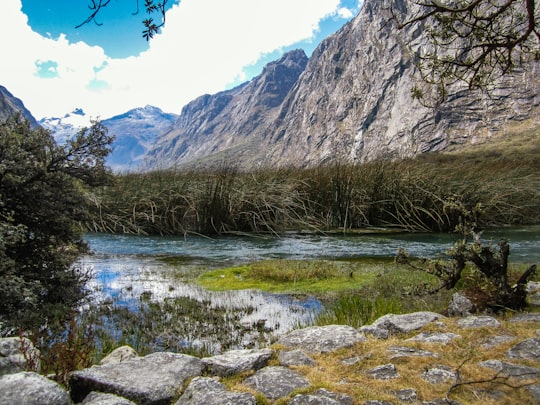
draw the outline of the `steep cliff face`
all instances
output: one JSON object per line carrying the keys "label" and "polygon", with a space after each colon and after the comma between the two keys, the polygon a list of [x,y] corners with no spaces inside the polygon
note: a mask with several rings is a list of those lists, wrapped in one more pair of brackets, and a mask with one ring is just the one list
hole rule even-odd
{"label": "steep cliff face", "polygon": [[303,51],[297,50],[288,53],[278,60],[267,65],[261,74],[249,82],[230,90],[213,95],[203,95],[184,107],[181,114],[171,131],[160,137],[147,160],[148,166],[153,168],[168,167],[186,163],[213,155],[225,156],[229,153],[240,154],[249,160],[251,156],[256,156],[258,147],[262,139],[261,134],[274,122],[282,102],[306,66],[308,59]]}
{"label": "steep cliff face", "polygon": [[[452,86],[447,101],[435,108],[412,98],[411,90],[421,79],[412,58],[416,48],[426,43],[423,25],[416,25],[398,31],[382,1],[368,0],[359,15],[334,35],[325,40],[313,54],[303,74],[284,102],[275,126],[267,133],[268,141],[265,163],[274,166],[302,162],[307,167],[330,161],[363,162],[379,158],[409,157],[424,152],[444,149],[451,145],[477,141],[496,132],[504,131],[508,126],[519,121],[536,120],[540,104],[539,68],[533,65],[531,72],[512,75],[497,83],[496,89],[489,94],[471,93],[465,87]],[[405,14],[410,13],[403,0],[394,0],[395,7]]]}
{"label": "steep cliff face", "polygon": [[32,126],[38,126],[36,119],[32,115],[29,110],[27,110],[22,101],[14,96],[4,87],[0,85],[0,122],[5,120],[16,113],[20,113],[30,122]]}

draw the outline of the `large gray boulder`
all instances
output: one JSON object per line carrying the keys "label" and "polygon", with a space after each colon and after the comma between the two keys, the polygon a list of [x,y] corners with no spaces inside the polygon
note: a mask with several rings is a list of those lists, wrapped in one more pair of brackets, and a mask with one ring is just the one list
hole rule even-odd
{"label": "large gray boulder", "polygon": [[30,369],[33,371],[39,372],[40,366],[40,352],[34,346],[30,340],[26,338],[12,337],[7,338],[0,338],[0,376],[8,374],[18,373]]}
{"label": "large gray boulder", "polygon": [[268,362],[273,353],[273,351],[269,349],[263,349],[261,350],[232,350],[220,355],[215,356],[202,359],[206,372],[212,375],[223,376],[238,374],[245,371],[252,370],[257,370],[267,365]]}
{"label": "large gray boulder", "polygon": [[253,375],[244,380],[243,384],[261,393],[270,400],[275,400],[289,395],[297,389],[306,388],[310,386],[309,381],[301,374],[285,367],[277,366],[263,368]]}
{"label": "large gray boulder", "polygon": [[439,319],[445,318],[443,315],[432,312],[417,312],[413,313],[399,315],[391,314],[385,315],[375,321],[372,326],[388,330],[391,333],[406,333],[420,329],[433,322]]}
{"label": "large gray boulder", "polygon": [[154,353],[146,356],[115,364],[97,366],[74,372],[70,375],[69,382],[72,399],[76,402],[81,402],[91,391],[97,391],[117,394],[139,404],[160,404],[169,403],[178,396],[179,391],[184,387],[184,383],[190,378],[201,375],[203,368],[202,360],[187,355],[170,353]]}
{"label": "large gray boulder", "polygon": [[256,399],[251,393],[242,393],[227,391],[226,387],[214,378],[204,377],[196,377],[191,381],[189,385],[175,405],[198,405],[202,404],[207,405],[256,405]]}
{"label": "large gray boulder", "polygon": [[87,396],[82,403],[82,405],[136,405],[135,403],[127,399],[118,396],[113,394],[93,392]]}
{"label": "large gray boulder", "polygon": [[277,344],[293,349],[301,349],[307,352],[314,353],[325,353],[344,348],[350,347],[355,344],[366,340],[366,338],[353,327],[341,325],[330,325],[318,327],[310,327],[302,329],[294,330],[278,340]]}
{"label": "large gray boulder", "polygon": [[34,372],[22,372],[14,374],[8,374],[0,377],[0,405],[45,405],[70,405],[71,401],[68,392],[62,388],[59,384],[49,379]]}

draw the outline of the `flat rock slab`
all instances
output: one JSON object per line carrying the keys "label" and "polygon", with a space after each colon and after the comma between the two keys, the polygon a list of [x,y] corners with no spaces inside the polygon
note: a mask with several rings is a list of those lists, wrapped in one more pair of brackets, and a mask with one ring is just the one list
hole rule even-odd
{"label": "flat rock slab", "polygon": [[508,377],[513,377],[517,379],[536,379],[540,378],[540,369],[532,367],[513,364],[511,363],[503,362],[499,360],[488,360],[483,362],[479,363],[482,367],[490,368],[498,372],[501,376]]}
{"label": "flat rock slab", "polygon": [[392,333],[406,333],[420,329],[434,321],[440,319],[445,318],[443,315],[432,312],[416,312],[414,313],[398,315],[392,314],[388,314],[376,320],[372,325],[373,326],[385,329]]}
{"label": "flat rock slab", "polygon": [[431,357],[438,358],[439,356],[438,354],[427,350],[417,349],[408,347],[400,346],[392,346],[387,349],[390,354],[390,359],[405,357]]}
{"label": "flat rock slab", "polygon": [[461,338],[461,336],[457,334],[451,333],[427,332],[423,332],[405,341],[410,341],[430,343],[434,343],[446,345],[450,343],[453,340],[457,338]]}
{"label": "flat rock slab", "polygon": [[476,328],[489,327],[496,328],[500,327],[500,322],[496,318],[489,316],[469,316],[458,320],[458,325],[463,328]]}
{"label": "flat rock slab", "polygon": [[386,380],[393,379],[401,377],[400,376],[394,364],[385,364],[366,371],[367,374],[372,378],[379,380]]}
{"label": "flat rock slab", "polygon": [[310,386],[309,381],[301,374],[285,367],[277,366],[273,366],[264,368],[258,371],[253,375],[247,378],[243,382],[243,384],[261,393],[270,400],[275,400],[289,395],[297,389],[306,388]]}
{"label": "flat rock slab", "polygon": [[0,405],[12,405],[16,404],[33,405],[70,405],[71,401],[68,392],[61,387],[58,383],[50,380],[43,376],[33,372],[21,372],[14,374],[10,374],[0,377]]}
{"label": "flat rock slab", "polygon": [[352,397],[344,394],[339,394],[331,392],[325,389],[320,389],[315,392],[310,394],[302,395],[296,395],[287,405],[353,405],[354,402]]}
{"label": "flat rock slab", "polygon": [[294,330],[280,339],[277,343],[286,347],[294,349],[300,349],[312,353],[325,353],[344,348],[350,347],[359,342],[365,341],[367,339],[353,327],[340,325],[330,325],[318,327],[310,327],[302,329]]}
{"label": "flat rock slab", "polygon": [[116,394],[140,404],[168,404],[176,397],[187,379],[201,375],[203,368],[202,360],[187,355],[170,353],[154,353],[147,356],[133,359],[116,364],[97,366],[82,370],[73,372],[70,377],[69,382],[72,399],[76,402],[81,402],[91,391],[96,391]]}
{"label": "flat rock slab", "polygon": [[449,367],[442,365],[438,365],[440,366],[435,366],[428,369],[422,373],[422,378],[428,382],[435,384],[453,382],[457,381],[458,375],[456,371]]}
{"label": "flat rock slab", "polygon": [[294,350],[290,351],[280,351],[277,355],[281,365],[286,366],[298,366],[302,365],[313,366],[316,364],[314,360],[302,351],[300,350]]}
{"label": "flat rock slab", "polygon": [[536,322],[540,323],[540,313],[520,313],[510,318],[509,322],[513,323],[530,322]]}
{"label": "flat rock slab", "polygon": [[510,349],[506,354],[506,358],[517,359],[524,359],[529,360],[540,361],[540,338],[533,338],[522,341]]}
{"label": "flat rock slab", "polygon": [[259,350],[231,350],[221,355],[217,355],[212,357],[203,358],[202,361],[205,367],[205,371],[210,375],[227,376],[241,373],[242,372],[250,370],[257,370],[267,365],[268,362],[273,353],[273,351],[269,349],[263,349]]}
{"label": "flat rock slab", "polygon": [[243,393],[228,391],[224,385],[213,378],[205,377],[196,377],[191,382],[175,405],[198,405],[202,404],[207,405],[223,405],[227,404],[236,405],[256,405],[257,402],[255,397],[249,393]]}

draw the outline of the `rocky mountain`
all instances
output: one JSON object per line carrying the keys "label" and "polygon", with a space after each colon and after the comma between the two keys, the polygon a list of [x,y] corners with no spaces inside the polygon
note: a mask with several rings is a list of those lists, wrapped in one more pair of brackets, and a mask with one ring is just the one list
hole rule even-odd
{"label": "rocky mountain", "polygon": [[[150,106],[130,110],[126,113],[102,120],[102,124],[107,127],[109,134],[115,137],[112,147],[112,152],[107,158],[107,164],[116,172],[138,170],[148,151],[153,145],[158,135],[168,131],[177,118],[176,114],[165,113],[160,108]],[[62,117],[55,117],[40,119],[39,124],[52,132],[57,142],[64,143],[84,127],[91,125],[91,118],[78,108]]]}
{"label": "rocky mountain", "polygon": [[[537,125],[540,107],[540,65],[530,66],[530,70],[513,74],[496,83],[493,90],[488,93],[471,92],[463,86],[451,86],[446,102],[433,107],[412,97],[412,88],[422,81],[414,61],[415,50],[427,43],[423,24],[415,24],[399,31],[383,1],[366,0],[360,13],[335,34],[323,41],[313,53],[306,65],[298,50],[267,66],[261,75],[240,87],[214,95],[204,95],[186,106],[171,131],[158,139],[156,146],[150,153],[149,167],[166,167],[190,163],[207,164],[225,162],[245,167],[264,166],[315,166],[325,162],[363,162],[375,159],[408,157],[429,151],[443,150],[455,145],[478,142],[496,134],[505,134],[514,127]],[[404,0],[393,0],[395,8],[406,18],[412,14]],[[279,91],[268,98],[274,88]]]}
{"label": "rocky mountain", "polygon": [[38,126],[36,119],[34,118],[29,110],[27,110],[22,101],[14,96],[4,87],[0,85],[0,122],[5,120],[16,113],[20,113],[30,122],[32,126]]}
{"label": "rocky mountain", "polygon": [[158,138],[154,148],[150,151],[147,163],[149,168],[170,167],[212,157],[219,160],[228,158],[239,159],[241,154],[249,155],[257,155],[259,144],[265,131],[276,119],[281,105],[307,64],[308,59],[303,50],[295,50],[286,54],[278,60],[265,66],[262,73],[250,81],[230,90],[224,91],[214,95],[203,95],[185,106],[171,131]]}
{"label": "rocky mountain", "polygon": [[158,137],[169,130],[178,117],[178,115],[164,112],[159,108],[148,105],[147,106],[130,110],[127,112],[102,121],[103,125],[107,127],[110,135],[114,135],[115,139],[112,145],[113,149],[107,160],[108,165],[116,172],[138,170],[143,162],[148,152],[152,147]]}

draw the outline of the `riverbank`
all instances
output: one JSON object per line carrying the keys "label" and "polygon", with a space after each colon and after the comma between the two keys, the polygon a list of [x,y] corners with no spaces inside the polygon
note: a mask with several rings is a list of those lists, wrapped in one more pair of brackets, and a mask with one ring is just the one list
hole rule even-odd
{"label": "riverbank", "polygon": [[[78,403],[84,400],[84,404],[103,404],[105,400],[120,404],[221,404],[225,399],[234,404],[297,404],[314,403],[337,404],[391,404],[405,402],[429,404],[532,404],[540,401],[540,341],[539,334],[540,315],[536,313],[522,313],[500,317],[463,315],[451,319],[430,311],[410,314],[383,316],[371,324],[358,329],[347,326],[329,326],[300,329],[285,335],[269,349],[236,351],[201,359],[195,357],[170,353],[155,353],[142,358],[124,348],[104,360],[102,365],[74,372],[69,379],[69,392],[49,380],[32,373],[14,373],[0,378],[0,387],[4,394],[0,404],[24,403],[33,404],[48,398],[49,405]],[[38,399],[35,392],[38,379],[41,388]]]}

